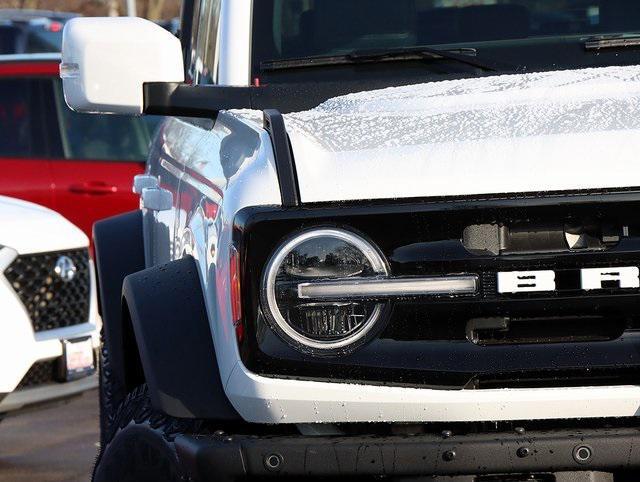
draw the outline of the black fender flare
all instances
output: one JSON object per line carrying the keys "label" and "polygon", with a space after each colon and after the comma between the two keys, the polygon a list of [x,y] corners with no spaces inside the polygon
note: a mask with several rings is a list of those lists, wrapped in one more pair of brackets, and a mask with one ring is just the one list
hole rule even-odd
{"label": "black fender flare", "polygon": [[125,346],[129,346],[130,330],[122,316],[122,287],[124,279],[127,275],[145,269],[142,211],[137,210],[102,220],[94,224],[93,237],[98,286],[99,310],[103,323],[103,340],[108,348],[111,377],[110,397],[116,405],[123,400],[130,388],[131,383],[126,383],[131,363]]}
{"label": "black fender flare", "polygon": [[205,304],[198,267],[193,257],[187,256],[181,259],[147,269],[127,276],[124,281],[122,295],[134,331],[145,380],[149,389],[152,406],[172,417],[207,419],[226,421],[241,419],[226,396],[220,374]]}

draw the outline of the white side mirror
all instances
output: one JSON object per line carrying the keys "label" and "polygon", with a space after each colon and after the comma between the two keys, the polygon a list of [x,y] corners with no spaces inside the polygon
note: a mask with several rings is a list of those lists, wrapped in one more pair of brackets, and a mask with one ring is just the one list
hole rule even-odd
{"label": "white side mirror", "polygon": [[150,21],[134,17],[74,18],[65,25],[63,36],[62,59],[60,75],[63,80],[65,101],[71,109],[80,112],[127,114],[142,115],[144,105],[143,84],[147,82],[184,82],[184,68],[180,41],[168,31]]}

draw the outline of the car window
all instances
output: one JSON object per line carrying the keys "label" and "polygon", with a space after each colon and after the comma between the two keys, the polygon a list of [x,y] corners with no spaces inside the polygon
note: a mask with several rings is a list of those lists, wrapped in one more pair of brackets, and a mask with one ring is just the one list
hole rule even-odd
{"label": "car window", "polygon": [[22,35],[21,31],[19,28],[9,25],[0,25],[0,55],[13,54],[17,52],[18,48],[19,41]]}
{"label": "car window", "polygon": [[65,21],[45,18],[35,18],[29,21],[0,21],[0,54],[45,53],[61,52],[63,31]]}
{"label": "car window", "polygon": [[50,30],[40,27],[33,27],[28,32],[25,49],[26,53],[49,53],[60,52],[62,48],[62,30]]}
{"label": "car window", "polygon": [[119,161],[146,161],[150,143],[156,129],[162,118],[157,116],[132,117],[128,116],[82,114],[71,111],[67,106],[64,101],[60,84],[56,81],[55,96],[63,152],[66,159],[100,160]]}
{"label": "car window", "polygon": [[40,157],[44,155],[47,149],[47,142],[42,133],[40,109],[40,97],[41,79],[0,79],[0,157]]}

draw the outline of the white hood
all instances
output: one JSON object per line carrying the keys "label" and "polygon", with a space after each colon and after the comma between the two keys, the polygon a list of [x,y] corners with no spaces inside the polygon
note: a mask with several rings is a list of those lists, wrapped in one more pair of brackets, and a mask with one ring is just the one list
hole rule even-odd
{"label": "white hood", "polygon": [[352,94],[331,99],[312,110],[285,115],[285,120],[292,143],[303,202],[489,194],[640,186],[640,66],[631,66],[477,78],[438,82]]}
{"label": "white hood", "polygon": [[88,240],[82,231],[56,212],[35,204],[11,198],[0,196],[0,246],[10,247],[22,254],[65,250],[88,246]]}

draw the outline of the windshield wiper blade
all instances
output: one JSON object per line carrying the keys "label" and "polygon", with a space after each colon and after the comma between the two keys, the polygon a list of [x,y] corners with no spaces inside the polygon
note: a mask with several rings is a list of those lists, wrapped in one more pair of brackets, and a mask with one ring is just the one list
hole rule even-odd
{"label": "windshield wiper blade", "polygon": [[459,49],[460,54],[450,50],[444,50],[421,46],[404,49],[357,51],[347,56],[357,61],[371,60],[369,61],[384,60],[396,60],[403,59],[407,56],[406,60],[426,59],[441,60],[439,59],[451,60],[485,70],[496,72],[502,70],[493,62],[478,58],[476,49]]}
{"label": "windshield wiper blade", "polygon": [[378,50],[363,50],[341,55],[306,57],[280,60],[262,61],[260,65],[262,71],[285,70],[302,68],[371,63],[395,61],[430,60],[450,60],[492,72],[505,71],[515,72],[517,70],[512,66],[478,58],[476,49],[470,48],[458,49],[454,51],[450,50],[443,50],[423,46],[400,49]]}
{"label": "windshield wiper blade", "polygon": [[596,50],[606,48],[617,48],[640,47],[640,35],[604,35],[587,38],[584,44],[586,50]]}

